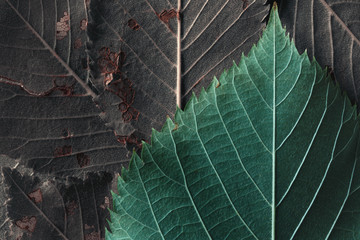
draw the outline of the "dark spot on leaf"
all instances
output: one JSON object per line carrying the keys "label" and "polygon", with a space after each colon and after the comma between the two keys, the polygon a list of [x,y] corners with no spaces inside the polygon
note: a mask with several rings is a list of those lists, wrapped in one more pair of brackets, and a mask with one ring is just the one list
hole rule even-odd
{"label": "dark spot on leaf", "polygon": [[67,204],[66,205],[66,211],[68,215],[73,215],[75,214],[75,210],[78,208],[78,204],[74,201],[72,201]]}
{"label": "dark spot on leaf", "polygon": [[80,38],[79,38],[75,40],[74,47],[76,49],[78,49],[82,47],[82,42]]}
{"label": "dark spot on leaf", "polygon": [[64,146],[56,148],[54,152],[54,157],[60,157],[70,155],[72,152],[72,146],[68,145],[64,145]]}
{"label": "dark spot on leaf", "polygon": [[171,130],[174,131],[176,131],[178,128],[179,127],[177,123],[175,123],[175,127]]}
{"label": "dark spot on leaf", "polygon": [[83,153],[79,153],[76,155],[79,166],[82,168],[89,165],[90,161],[90,157],[87,155]]}
{"label": "dark spot on leaf", "polygon": [[129,19],[128,21],[128,25],[131,29],[135,30],[139,30],[140,28],[140,26],[135,19]]}
{"label": "dark spot on leaf", "polygon": [[65,38],[68,34],[69,29],[70,31],[70,27],[69,23],[70,17],[67,12],[64,12],[64,17],[61,18],[59,22],[57,22],[56,27],[56,38],[57,40],[61,40]]}
{"label": "dark spot on leaf", "polygon": [[87,19],[83,19],[82,21],[81,19],[80,26],[81,31],[82,30],[86,30],[87,28],[88,23]]}
{"label": "dark spot on leaf", "polygon": [[30,232],[34,232],[36,224],[36,218],[35,216],[31,216],[31,217],[26,216],[18,220],[17,220],[15,224],[20,228],[26,230]]}
{"label": "dark spot on leaf", "polygon": [[36,203],[42,202],[42,193],[40,189],[38,189],[28,194],[28,197],[34,201]]}

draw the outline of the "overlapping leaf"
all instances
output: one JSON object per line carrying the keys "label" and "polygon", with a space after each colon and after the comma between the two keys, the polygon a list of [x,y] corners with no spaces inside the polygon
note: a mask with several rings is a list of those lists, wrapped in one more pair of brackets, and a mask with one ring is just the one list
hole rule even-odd
{"label": "overlapping leaf", "polygon": [[236,0],[208,1],[151,1],[147,0],[137,1],[128,0],[124,1],[103,1],[93,0],[90,5],[89,35],[91,40],[90,55],[93,62],[92,67],[95,86],[100,89],[105,87],[106,91],[98,99],[104,111],[103,118],[121,135],[135,134],[139,140],[149,138],[151,126],[160,129],[165,115],[173,116],[177,104],[189,98],[192,91],[198,92],[201,86],[208,85],[212,77],[221,73],[222,69],[234,60],[238,60],[241,52],[248,52],[251,46],[259,37],[263,25],[262,20],[267,16],[269,5],[265,5],[266,0],[240,1]]}
{"label": "overlapping leaf", "polygon": [[[119,54],[116,67],[124,65],[122,69],[131,81],[112,82],[110,85],[90,80],[86,50],[89,1],[30,1],[0,0],[0,31],[2,37],[0,41],[0,86],[1,94],[0,101],[1,117],[0,140],[0,154],[5,154],[16,160],[22,165],[34,170],[34,180],[37,176],[42,184],[56,178],[56,186],[69,177],[85,178],[88,172],[101,170],[112,171],[128,161],[128,148],[139,147],[141,138],[147,139],[150,135],[143,131],[151,126],[159,128],[166,114],[172,116],[175,109],[175,78],[174,71],[179,65],[171,69],[159,68],[150,70],[155,72],[165,70],[172,90],[144,81],[140,83],[140,78],[132,78],[133,74],[139,74],[147,80],[153,79],[153,75],[148,75],[147,69],[132,63],[133,56],[126,49],[126,56]],[[263,24],[261,20],[266,16],[268,7],[264,5],[265,0],[239,2],[235,1],[205,2],[192,1],[183,4],[182,30],[187,29],[183,42],[196,49],[184,51],[183,58],[190,59],[189,53],[198,51],[191,63],[193,69],[182,77],[189,85],[185,87],[188,94],[195,83],[193,76],[199,74],[209,76],[217,73],[222,62],[236,59],[237,53],[248,50],[253,41],[257,39]],[[176,6],[175,2],[156,1],[150,5],[156,4],[159,18],[155,21],[148,23],[154,34],[157,32],[164,36],[176,30],[176,22],[169,6]],[[119,39],[113,31],[98,35],[96,31],[90,34],[93,44],[90,48],[94,63],[93,67],[99,68],[97,37],[103,38],[104,44],[111,38]],[[103,0],[99,9],[108,9],[112,15],[118,11],[117,6]],[[134,40],[133,32],[143,32],[131,29],[138,26],[127,19],[121,19],[131,31],[126,37]],[[41,235],[51,239],[47,228],[43,233],[29,234],[27,230],[20,231],[25,237],[34,238]],[[97,116],[101,114],[117,132],[117,142],[112,129],[107,128]],[[66,233],[60,230],[66,237],[78,236],[72,234],[77,225],[71,223]],[[124,92],[128,102],[134,101],[134,106],[130,109],[123,110]],[[169,56],[177,56],[178,47],[164,49]],[[103,46],[118,54],[120,49],[118,44]],[[14,195],[10,190],[10,198],[13,203],[20,201],[21,194]],[[159,37],[156,42],[160,47],[168,45],[167,41]],[[92,24],[98,26],[104,22],[101,18],[94,18]],[[46,215],[51,220],[55,214],[45,207]],[[8,236],[8,231],[1,222],[1,232]],[[204,68],[204,60],[213,64],[211,68]],[[140,55],[147,54],[146,46],[141,44],[137,46],[145,50]],[[158,107],[160,103],[167,105],[168,111]],[[113,77],[119,81],[121,72],[117,72]],[[86,203],[80,206],[86,210],[90,204]],[[18,174],[14,170],[6,175],[10,176]],[[11,219],[14,228],[18,219]],[[10,187],[15,187],[15,182],[9,181]],[[26,175],[21,172],[19,178],[26,178]],[[61,201],[61,193],[54,201]],[[171,47],[175,37],[171,35]],[[186,59],[184,67],[191,62]],[[243,32],[240,37],[235,37],[239,32]],[[196,40],[193,44],[187,39]],[[93,6],[99,3],[93,0]],[[130,115],[132,124],[128,124]],[[75,194],[74,188],[68,188]],[[160,14],[163,9],[169,10]],[[96,107],[101,107],[102,113]],[[138,117],[138,121],[132,121]]]}
{"label": "overlapping leaf", "polygon": [[257,45],[253,47],[248,56],[221,75],[219,80],[214,80],[207,90],[201,92],[199,98],[193,97],[183,110],[177,110],[174,121],[168,119],[161,132],[153,131],[151,145],[144,144],[141,157],[134,153],[128,170],[124,169],[118,183],[119,195],[113,194],[114,203],[110,226],[112,233],[107,233],[107,239],[326,239],[344,239],[351,234],[358,236],[358,195],[359,181],[358,142],[359,128],[356,110],[317,62],[309,60],[306,54],[300,55],[282,27],[277,13],[274,9],[267,27]]}
{"label": "overlapping leaf", "polygon": [[360,29],[359,25],[360,19],[360,2],[357,0],[307,0],[303,1],[295,0],[280,1],[280,13],[281,19],[294,39],[296,45],[300,52],[306,49],[310,57],[315,56],[318,62],[323,66],[328,66],[332,68],[335,74],[336,79],[342,88],[346,90],[353,101],[359,103],[360,91]]}

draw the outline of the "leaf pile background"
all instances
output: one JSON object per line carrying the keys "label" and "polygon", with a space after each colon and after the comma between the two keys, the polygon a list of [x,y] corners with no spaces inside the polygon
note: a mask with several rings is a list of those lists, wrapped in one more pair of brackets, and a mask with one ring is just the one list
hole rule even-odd
{"label": "leaf pile background", "polygon": [[[115,190],[115,177],[120,168],[128,162],[133,148],[141,149],[141,140],[149,140],[151,127],[159,129],[168,115],[173,118],[177,99],[184,104],[195,90],[197,94],[202,87],[208,85],[213,76],[217,76],[234,61],[239,61],[242,51],[246,54],[259,37],[264,26],[272,3],[264,0],[218,1],[181,1],[181,92],[177,92],[177,15],[178,1],[171,0],[153,1],[112,1],[89,0],[64,2],[6,0],[0,0],[0,152],[1,178],[0,239],[37,239],[41,238],[60,239],[103,239],[105,219],[108,215],[106,208],[112,202],[109,189]],[[357,101],[359,76],[359,44],[360,28],[356,23],[360,21],[358,1],[335,1],[315,0],[306,2],[294,1],[279,1],[280,17],[295,38],[295,42],[300,51],[306,49],[317,58],[323,67],[329,65],[343,88],[347,90],[353,101]]]}

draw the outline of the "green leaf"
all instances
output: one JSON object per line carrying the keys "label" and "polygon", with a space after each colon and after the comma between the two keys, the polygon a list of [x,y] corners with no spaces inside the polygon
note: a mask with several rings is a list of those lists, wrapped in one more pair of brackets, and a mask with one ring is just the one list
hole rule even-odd
{"label": "green leaf", "polygon": [[359,238],[358,211],[357,190],[360,186],[360,170],[357,166],[357,146],[359,129],[356,110],[315,60],[310,62],[306,53],[300,55],[282,27],[275,7],[271,14],[268,25],[257,45],[253,47],[248,56],[241,59],[240,63],[222,74],[219,80],[214,80],[207,90],[203,90],[198,98],[193,96],[183,111],[177,110],[174,122],[168,119],[161,132],[153,131],[151,145],[144,143],[141,158],[134,153],[128,170],[124,169],[118,182],[119,195],[113,193],[113,209],[111,213],[110,231],[106,235],[107,239],[273,239],[340,239]]}

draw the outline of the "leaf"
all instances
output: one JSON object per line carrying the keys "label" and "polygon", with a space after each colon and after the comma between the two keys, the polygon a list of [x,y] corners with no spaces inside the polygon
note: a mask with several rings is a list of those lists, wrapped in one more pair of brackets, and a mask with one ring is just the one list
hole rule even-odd
{"label": "leaf", "polygon": [[100,111],[93,103],[90,96],[81,95],[68,97],[60,95],[53,95],[45,97],[37,97],[29,95],[17,86],[0,84],[0,123],[2,127],[0,131],[0,154],[6,154],[12,158],[19,159],[21,164],[31,168],[36,172],[49,173],[58,176],[68,176],[81,177],[84,173],[92,171],[106,171],[113,172],[114,166],[118,167],[127,162],[127,149],[117,141],[112,130],[105,126],[103,121],[99,118]]}
{"label": "leaf", "polygon": [[[111,185],[112,177],[110,173],[88,174],[85,181],[75,178],[59,179],[42,177],[41,179],[37,177],[29,176],[28,173],[22,174],[15,170],[6,167],[3,171],[5,180],[9,186],[8,192],[11,197],[7,204],[10,219],[14,219],[12,228],[12,235],[18,231],[21,239],[82,239],[86,240],[91,239],[99,239],[104,236],[104,230],[105,219],[108,215],[106,208],[109,204],[109,192]],[[19,236],[12,236],[14,239]]]}
{"label": "leaf", "polygon": [[339,81],[341,87],[348,92],[350,99],[359,104],[360,90],[360,30],[359,26],[360,16],[360,6],[359,1],[353,0],[332,1],[328,0],[307,0],[305,1],[291,0],[289,1],[280,1],[280,15],[281,19],[294,39],[296,46],[302,53],[306,48],[310,57],[315,56],[318,62],[323,66],[328,66],[333,70],[337,81]]}
{"label": "leaf", "polygon": [[253,47],[247,57],[243,56],[239,64],[235,65],[212,82],[208,89],[201,92],[199,98],[192,97],[184,110],[177,109],[174,122],[168,119],[160,132],[153,131],[151,145],[144,144],[140,157],[134,152],[128,171],[124,168],[118,182],[119,195],[113,193],[114,205],[111,215],[110,231],[106,235],[106,239],[276,239],[310,239],[347,239],[343,233],[358,235],[358,205],[357,191],[359,187],[358,142],[359,129],[356,109],[332,82],[330,78],[314,59],[311,63],[306,54],[300,55],[282,27],[275,7],[270,17],[268,25],[257,45]]}
{"label": "leaf", "polygon": [[[16,188],[15,180],[0,185],[5,188],[14,188],[21,192],[32,184],[41,184],[51,180],[55,181],[53,191],[69,178],[77,178],[75,186],[82,185],[88,186],[86,178],[90,172],[106,171],[111,174],[122,165],[127,165],[129,149],[141,147],[141,139],[149,139],[150,132],[141,132],[151,126],[159,129],[166,114],[173,116],[175,109],[175,93],[166,93],[167,88],[158,88],[142,82],[136,82],[136,86],[131,85],[134,79],[105,85],[96,81],[90,74],[88,53],[93,57],[98,53],[96,36],[97,32],[87,30],[90,1],[30,1],[0,0],[0,102],[0,154],[4,154],[9,164],[1,167],[15,167],[6,176],[19,175],[18,179],[28,179],[21,189]],[[201,58],[211,64],[212,68],[204,68],[207,72],[201,73],[203,64],[194,65],[197,74],[213,75],[217,73],[223,60],[227,62],[236,57],[238,52],[248,50],[264,25],[261,21],[267,15],[268,5],[264,5],[265,0],[249,1],[188,2],[184,5],[182,23],[187,30],[194,23],[186,39],[195,39],[195,35],[204,27],[204,32],[199,38],[203,46],[207,46],[207,53]],[[16,217],[26,217],[24,209],[15,203],[22,202],[20,194],[10,193],[0,213],[6,206],[12,219],[6,217],[5,226],[0,217],[0,238],[4,235],[8,239],[8,223],[12,223],[15,232],[12,237],[21,236],[36,240],[38,235],[51,240],[54,229],[45,224],[43,232],[37,232],[42,228],[35,228],[32,236],[27,230],[16,228]],[[151,23],[154,32],[169,34],[170,28],[174,29],[174,11],[167,11],[156,17],[156,21]],[[54,231],[67,237],[79,236],[80,232],[77,224],[69,224],[66,235],[65,231]],[[122,93],[126,93],[128,102],[135,98],[134,107],[123,111],[121,103]],[[102,1],[101,6],[115,14],[118,9],[109,2]],[[215,42],[214,28],[221,31],[222,36],[212,48],[205,44]],[[146,70],[143,66],[137,70],[124,66],[127,76]],[[61,202],[65,193],[61,192],[51,198],[51,202]],[[19,223],[28,229],[34,221],[31,217]],[[127,52],[125,58],[119,58],[125,65],[131,63],[132,55]],[[154,2],[160,10],[168,6],[168,0]],[[169,112],[157,107],[159,102],[168,102]],[[137,28],[136,22],[130,22],[126,19],[119,19],[129,27]],[[109,122],[113,121],[112,129],[104,125],[99,115]],[[102,41],[107,44],[112,35],[101,34]],[[46,216],[50,219],[55,219],[57,215],[47,209]],[[102,20],[92,18],[92,24],[98,26],[102,25]],[[96,77],[97,60],[95,56],[92,74]],[[69,185],[67,194],[76,195],[76,190]],[[177,54],[177,49],[171,47],[166,50],[172,55]],[[105,45],[113,51],[119,51],[117,45]],[[85,215],[84,222],[91,221],[93,216]],[[102,189],[95,189],[94,195],[101,195]],[[159,37],[157,44],[168,46]],[[130,115],[134,119],[139,115],[139,121],[127,120]],[[158,103],[148,101],[154,95]],[[170,69],[167,74],[173,75],[175,69]],[[25,174],[19,168],[29,168]],[[100,231],[95,232],[103,232],[103,225],[99,224]],[[133,32],[129,32],[128,38],[133,38]],[[169,81],[176,79],[175,75],[170,77]],[[233,37],[240,32],[242,37]],[[141,76],[149,77],[145,71]],[[171,82],[174,89],[177,82]],[[18,213],[13,209],[22,209]],[[92,6],[99,3],[92,1]],[[92,7],[92,14],[97,17]],[[172,36],[172,47],[175,40]],[[214,6],[222,7],[217,10]],[[189,73],[186,78],[191,79]]]}
{"label": "leaf", "polygon": [[146,0],[138,1],[129,0],[125,1],[103,1],[93,0],[90,5],[89,36],[91,42],[89,54],[92,60],[91,71],[96,88],[105,90],[97,99],[104,112],[103,118],[120,136],[134,134],[138,140],[149,139],[151,126],[160,130],[165,115],[173,116],[177,105],[181,105],[182,101],[188,99],[192,91],[198,92],[203,85],[208,84],[213,76],[220,74],[224,67],[230,64],[233,59],[238,59],[241,52],[247,52],[253,43],[259,38],[260,32],[264,25],[262,21],[267,15],[269,7],[265,0],[241,1],[216,0],[212,1],[150,1]]}

